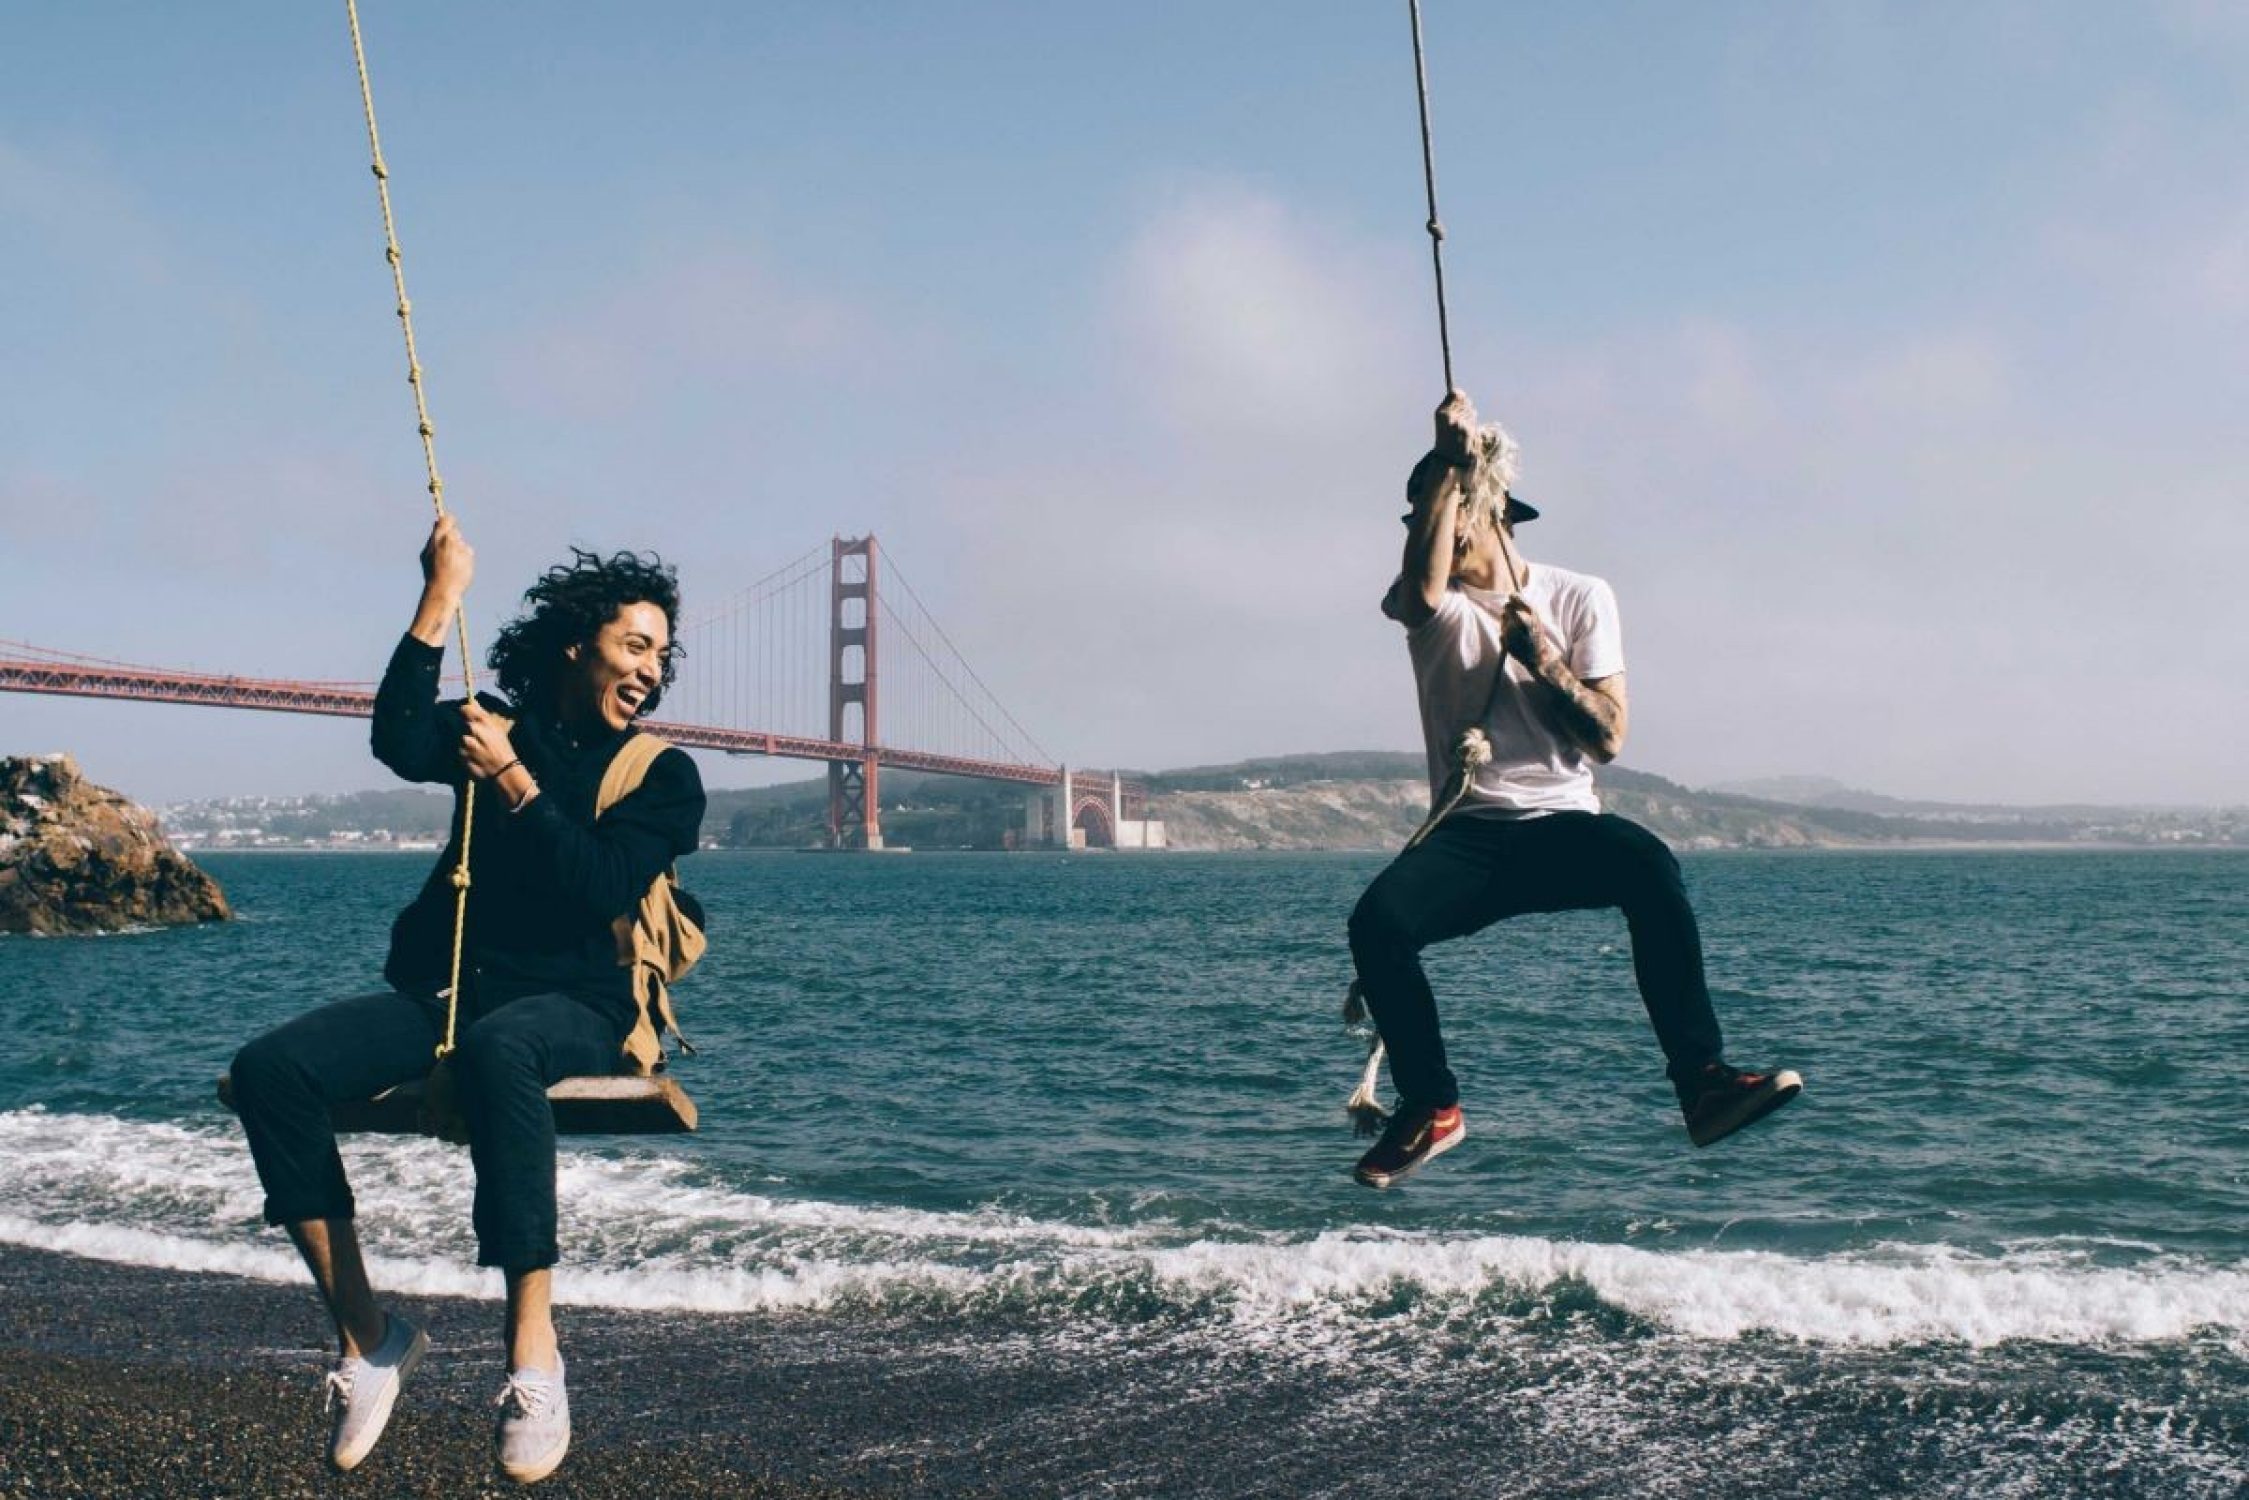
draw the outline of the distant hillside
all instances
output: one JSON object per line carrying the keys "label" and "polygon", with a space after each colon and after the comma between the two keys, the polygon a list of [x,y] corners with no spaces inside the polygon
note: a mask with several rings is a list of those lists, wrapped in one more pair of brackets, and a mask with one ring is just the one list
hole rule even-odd
{"label": "distant hillside", "polygon": [[[1606,808],[1652,828],[1676,847],[1692,849],[1822,847],[1943,843],[2032,844],[2249,844],[2249,810],[1970,807],[1875,798],[1886,811],[1851,805],[1806,805],[1737,794],[1694,790],[1654,774],[1614,765],[1600,768],[1595,776]],[[1399,752],[1349,752],[1327,755],[1283,756],[1159,773],[1146,778],[1155,796],[1151,814],[1164,819],[1173,848],[1386,849],[1401,843],[1427,812],[1428,792],[1423,756]],[[1805,780],[1805,791],[1842,790],[1839,783]]]}
{"label": "distant hillside", "polygon": [[1246,788],[1299,786],[1318,781],[1368,781],[1422,778],[1425,774],[1424,757],[1417,752],[1379,751],[1351,751],[1274,756],[1218,765],[1197,766],[1158,772],[1126,772],[1127,776],[1141,781],[1155,793],[1240,790]]}
{"label": "distant hillside", "polygon": [[1709,794],[1738,796],[1787,805],[1841,809],[1895,816],[1928,817],[1946,820],[2017,820],[2025,818],[2072,823],[2116,818],[2120,814],[2198,813],[2205,810],[2174,805],[2144,804],[2113,806],[2083,803],[2023,805],[1948,802],[1900,798],[1850,787],[1831,778],[1814,776],[1780,776],[1717,784],[1704,790]]}
{"label": "distant hillside", "polygon": [[[1155,797],[1152,813],[1164,819],[1170,844],[1177,849],[1394,849],[1412,832],[1428,811],[1429,792],[1421,756],[1397,755],[1376,763],[1374,757],[1352,757],[1368,773],[1354,778],[1318,776],[1311,756],[1249,763],[1231,791],[1216,789],[1224,768],[1196,768],[1189,778],[1195,785]],[[1678,847],[1799,847],[1890,840],[1909,835],[1880,828],[1884,820],[1814,809],[1785,810],[1749,799],[1709,797],[1655,776],[1610,766],[1598,777],[1605,807],[1647,825]]]}
{"label": "distant hillside", "polygon": [[[1606,807],[1649,826],[1677,847],[1693,849],[1873,846],[1915,844],[2101,844],[2249,846],[2249,809],[2025,808],[1906,801],[1852,790],[1820,777],[1740,783],[1734,791],[1695,790],[1650,773],[1609,765],[1596,774]],[[1176,849],[1395,849],[1426,814],[1428,795],[1423,757],[1414,752],[1362,751],[1277,756],[1133,775],[1151,790],[1150,814],[1164,821]],[[186,847],[245,847],[425,845],[445,834],[452,799],[440,793],[402,788],[335,797],[239,798],[164,808],[164,827]],[[1023,788],[952,777],[886,772],[880,782],[883,827],[889,842],[924,849],[999,849],[1022,822]],[[794,848],[817,844],[826,836],[826,778],[816,777],[768,787],[712,792],[702,834],[707,845],[735,848]],[[1795,793],[1803,801],[1744,794],[1740,786]]]}

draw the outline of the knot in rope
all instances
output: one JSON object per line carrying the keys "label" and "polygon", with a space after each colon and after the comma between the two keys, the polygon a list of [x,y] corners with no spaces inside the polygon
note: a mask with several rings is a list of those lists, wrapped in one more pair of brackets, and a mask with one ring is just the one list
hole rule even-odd
{"label": "knot in rope", "polygon": [[1419,0],[1409,0],[1414,52],[1416,86],[1428,214],[1427,227],[1432,240],[1432,257],[1445,384],[1447,391],[1455,389],[1441,247],[1444,233],[1438,210],[1433,140]]}

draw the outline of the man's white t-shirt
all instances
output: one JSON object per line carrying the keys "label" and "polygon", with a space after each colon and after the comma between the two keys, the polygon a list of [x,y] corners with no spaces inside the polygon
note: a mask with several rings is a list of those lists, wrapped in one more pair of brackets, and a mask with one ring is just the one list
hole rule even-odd
{"label": "man's white t-shirt", "polygon": [[[1499,620],[1506,595],[1455,583],[1450,586],[1430,619],[1407,633],[1417,683],[1433,799],[1451,774],[1451,749],[1460,734],[1480,719],[1494,751],[1491,762],[1478,771],[1459,808],[1459,814],[1520,819],[1565,810],[1601,811],[1588,756],[1533,703],[1534,693],[1550,692],[1502,650]],[[1617,606],[1611,586],[1603,579],[1541,564],[1528,564],[1523,597],[1562,650],[1573,673],[1587,682],[1625,671]],[[1494,676],[1504,671],[1506,681],[1494,692]]]}

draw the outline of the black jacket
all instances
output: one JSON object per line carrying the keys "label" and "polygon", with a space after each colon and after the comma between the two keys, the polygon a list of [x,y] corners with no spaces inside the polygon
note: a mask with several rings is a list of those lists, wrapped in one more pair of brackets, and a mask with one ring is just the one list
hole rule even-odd
{"label": "black jacket", "polygon": [[[617,965],[611,922],[634,908],[657,874],[696,847],[706,799],[693,758],[675,747],[654,759],[641,786],[594,823],[594,803],[602,776],[629,733],[599,726],[587,737],[575,740],[558,725],[484,697],[484,706],[516,717],[510,741],[541,790],[521,813],[510,813],[504,794],[487,784],[476,795],[467,932],[463,956],[463,1015],[472,1015],[534,992],[565,992],[629,1025],[634,1013],[629,973]],[[462,787],[467,778],[458,756],[463,727],[460,701],[438,702],[437,687],[442,650],[406,636],[394,652],[376,697],[371,740],[376,758],[406,780]],[[445,987],[450,967],[461,816],[457,795],[451,839],[419,895],[395,920],[385,980],[400,990],[433,994]]]}

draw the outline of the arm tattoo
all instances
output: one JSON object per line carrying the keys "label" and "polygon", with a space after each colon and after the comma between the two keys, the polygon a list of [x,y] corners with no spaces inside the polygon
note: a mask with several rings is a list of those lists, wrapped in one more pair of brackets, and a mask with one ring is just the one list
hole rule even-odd
{"label": "arm tattoo", "polygon": [[1621,748],[1624,715],[1616,700],[1584,683],[1557,651],[1545,667],[1534,670],[1534,700],[1545,713],[1597,760],[1605,763],[1614,759]]}

